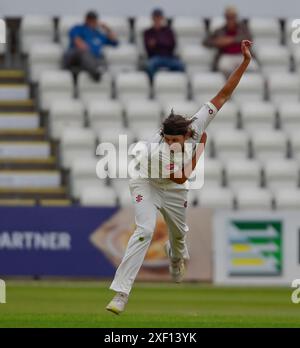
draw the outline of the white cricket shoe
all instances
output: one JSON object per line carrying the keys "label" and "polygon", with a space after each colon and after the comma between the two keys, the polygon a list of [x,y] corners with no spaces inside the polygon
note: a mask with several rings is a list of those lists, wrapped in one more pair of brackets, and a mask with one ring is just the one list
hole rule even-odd
{"label": "white cricket shoe", "polygon": [[120,292],[118,292],[106,307],[106,311],[107,310],[115,314],[119,314],[123,312],[128,301],[128,295],[124,293]]}
{"label": "white cricket shoe", "polygon": [[184,259],[172,259],[170,253],[170,248],[169,243],[166,243],[165,246],[165,250],[167,255],[169,259],[169,271],[172,278],[174,282],[178,283],[182,282],[183,277],[185,272],[185,266]]}

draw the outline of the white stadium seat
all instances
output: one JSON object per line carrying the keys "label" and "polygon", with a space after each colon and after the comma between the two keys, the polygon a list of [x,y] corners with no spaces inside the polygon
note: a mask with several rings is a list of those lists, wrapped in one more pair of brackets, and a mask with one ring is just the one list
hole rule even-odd
{"label": "white stadium seat", "polygon": [[135,134],[131,129],[123,127],[118,128],[118,127],[104,127],[98,131],[97,134],[99,140],[99,144],[104,143],[109,143],[114,144],[118,149],[119,145],[119,141],[124,141],[123,137],[126,136],[127,148],[128,149],[130,145],[134,142],[135,136]]}
{"label": "white stadium seat", "polygon": [[98,101],[93,101],[88,104],[87,109],[87,113],[90,124],[93,129],[98,130],[111,126],[119,127],[123,126],[123,111],[122,106],[120,102],[116,100],[100,100]]}
{"label": "white stadium seat", "polygon": [[96,141],[96,137],[94,133],[91,129],[85,128],[68,128],[63,131],[60,145],[61,159],[63,168],[70,168],[70,167],[75,159],[81,159],[95,155]]}
{"label": "white stadium seat", "polygon": [[173,109],[174,114],[178,114],[187,117],[191,117],[200,109],[199,104],[193,101],[179,101],[177,102],[175,101],[170,103],[165,103],[163,106],[163,113],[164,117],[166,117],[170,114],[172,109]]}
{"label": "white stadium seat", "polygon": [[223,74],[219,72],[200,72],[194,74],[191,78],[191,82],[193,98],[198,102],[202,104],[204,102],[211,100],[223,86],[225,82],[225,79]]}
{"label": "white stadium seat", "polygon": [[298,75],[293,73],[274,73],[269,76],[267,83],[271,100],[279,105],[280,103],[288,101],[299,101],[300,93],[300,79]]}
{"label": "white stadium seat", "polygon": [[51,42],[54,40],[54,23],[53,18],[49,16],[35,15],[26,15],[21,19],[20,32],[20,40],[22,53],[26,53],[27,54],[32,44]]}
{"label": "white stadium seat", "polygon": [[265,94],[265,83],[262,75],[258,73],[245,73],[241,79],[237,89],[234,91],[233,96],[234,100],[240,104],[241,104],[246,101],[260,101],[264,100]]}
{"label": "white stadium seat", "polygon": [[297,188],[299,181],[299,165],[296,160],[286,159],[271,159],[264,162],[264,173],[267,186],[273,191],[277,190],[278,188],[285,187],[292,187]]}
{"label": "white stadium seat", "polygon": [[59,41],[63,48],[65,49],[68,47],[69,43],[69,31],[76,25],[82,24],[84,20],[83,16],[67,15],[59,18],[58,25],[58,31]]}
{"label": "white stadium seat", "polygon": [[275,202],[277,210],[295,210],[299,211],[300,207],[300,190],[299,188],[295,189],[296,188],[279,188],[274,194]]}
{"label": "white stadium seat", "polygon": [[150,129],[153,131],[159,127],[161,118],[161,108],[159,103],[155,101],[151,100],[142,101],[141,99],[136,101],[132,101],[126,104],[125,108],[125,112],[129,128],[133,130],[140,129]]}
{"label": "white stadium seat", "polygon": [[137,46],[139,54],[143,55],[145,54],[144,41],[144,31],[152,26],[152,21],[150,16],[140,16],[135,18],[134,26],[134,30],[135,42]]}
{"label": "white stadium seat", "polygon": [[279,130],[261,130],[259,129],[252,132],[251,141],[254,154],[255,158],[263,161],[273,157],[278,159],[287,157],[287,138],[286,134]]}
{"label": "white stadium seat", "polygon": [[54,100],[51,104],[49,110],[49,126],[51,137],[55,139],[59,139],[61,137],[62,133],[66,128],[71,127],[79,127],[77,128],[83,127],[84,123],[84,108],[82,102],[78,100],[72,99],[64,99],[60,100]]}
{"label": "white stadium seat", "polygon": [[262,71],[264,73],[282,72],[286,72],[290,71],[290,64],[291,58],[289,50],[285,46],[275,45],[274,46],[268,45],[264,45],[262,46],[256,47],[255,51],[259,62],[260,62]]}
{"label": "white stadium seat", "polygon": [[94,185],[96,186],[90,186],[83,188],[80,194],[80,204],[83,206],[98,206],[113,207],[116,205],[117,201],[117,196],[115,190],[112,188],[99,185]]}
{"label": "white stadium seat", "polygon": [[289,141],[290,141],[293,158],[297,159],[298,162],[300,162],[300,143],[299,130],[297,130],[295,129],[289,133]]}
{"label": "white stadium seat", "polygon": [[198,204],[202,207],[204,207],[216,209],[226,209],[231,210],[233,207],[234,196],[231,190],[227,188],[215,187],[210,186],[206,188],[205,183],[204,186],[200,191],[199,189],[198,200]]}
{"label": "white stadium seat", "polygon": [[259,187],[261,184],[261,166],[258,161],[247,159],[239,159],[231,160],[229,159],[225,164],[225,170],[227,182],[228,185],[231,189],[236,190],[243,187]]}
{"label": "white stadium seat", "polygon": [[213,50],[204,47],[199,44],[195,45],[189,44],[185,44],[180,47],[179,53],[182,59],[185,64],[187,73],[191,76],[196,73],[201,71],[206,72],[211,70],[214,54],[215,54]]}
{"label": "white stadium seat", "polygon": [[74,93],[73,80],[72,76],[70,72],[65,70],[59,70],[57,71],[45,71],[41,73],[39,80],[39,99],[40,105],[42,110],[48,110],[50,106],[52,101],[59,100],[72,99]]}
{"label": "white stadium seat", "polygon": [[131,100],[137,101],[149,99],[150,95],[150,84],[148,76],[145,72],[125,72],[117,75],[115,80],[116,90],[117,95],[119,100],[126,103]]}
{"label": "white stadium seat", "polygon": [[283,102],[278,105],[278,110],[281,128],[288,131],[297,130],[297,128],[300,132],[300,119],[299,115],[300,105],[300,101],[296,102],[290,102],[286,101],[288,102]]}
{"label": "white stadium seat", "polygon": [[212,186],[215,187],[221,187],[222,185],[222,175],[223,167],[221,161],[217,160],[218,159],[205,158],[204,163],[204,188]]}
{"label": "white stadium seat", "polygon": [[158,72],[154,77],[154,90],[155,98],[159,101],[163,103],[167,102],[171,102],[180,100],[184,100],[187,98],[188,90],[188,80],[186,74],[178,72]]}
{"label": "white stadium seat", "polygon": [[77,87],[78,89],[78,96],[84,103],[86,106],[91,101],[102,99],[110,99],[112,95],[112,76],[108,73],[104,73],[101,78],[99,82],[94,81],[87,72],[81,72],[78,77]]}
{"label": "white stadium seat", "polygon": [[105,16],[101,16],[101,21],[111,28],[113,32],[115,32],[119,41],[124,42],[129,42],[130,36],[130,29],[129,22],[128,18],[124,17],[113,16],[103,15]]}
{"label": "white stadium seat", "polygon": [[269,190],[262,188],[258,188],[250,187],[248,188],[241,188],[236,191],[236,196],[237,206],[239,210],[272,210],[272,195]]}
{"label": "white stadium seat", "polygon": [[254,103],[252,102],[246,102],[240,105],[240,109],[242,124],[244,128],[248,130],[265,129],[271,129],[275,128],[276,122],[276,108],[272,103],[268,102],[262,102],[258,101]]}
{"label": "white stadium seat", "polygon": [[227,102],[227,103],[223,105],[221,109],[218,111],[217,115],[214,119],[209,125],[207,129],[207,134],[212,134],[220,130],[225,131],[229,128],[229,130],[237,128],[238,122],[238,111],[239,111],[237,106],[234,102],[230,101]]}
{"label": "white stadium seat", "polygon": [[96,172],[96,167],[98,160],[96,157],[87,157],[85,158],[78,158],[73,161],[71,165],[71,174],[70,178],[71,182],[71,189],[73,197],[79,198],[82,191],[85,187],[94,186],[105,186],[105,180],[97,177]]}
{"label": "white stadium seat", "polygon": [[224,16],[216,16],[218,17],[214,17],[210,18],[209,25],[209,32],[212,33],[216,30],[221,28],[221,27],[225,25],[225,20]]}
{"label": "white stadium seat", "polygon": [[213,137],[213,141],[216,154],[216,157],[220,159],[225,161],[229,159],[236,158],[248,158],[248,145],[249,139],[248,135],[245,131],[233,129],[234,130],[228,129],[226,131],[220,130],[214,132]]}
{"label": "white stadium seat", "polygon": [[117,47],[111,47],[107,46],[104,50],[105,57],[107,61],[109,70],[114,75],[123,71],[133,71],[137,69],[138,58],[138,54],[136,46],[131,44],[121,44]]}
{"label": "white stadium seat", "polygon": [[299,72],[300,70],[300,49],[299,45],[295,45],[294,43],[293,59],[294,59],[295,70]]}
{"label": "white stadium seat", "polygon": [[34,44],[30,45],[28,57],[29,71],[30,80],[33,82],[37,82],[40,76],[43,71],[52,70],[58,70],[62,67],[63,51],[60,45],[53,43],[42,43]]}
{"label": "white stadium seat", "polygon": [[204,37],[205,33],[205,27],[203,19],[196,17],[190,17],[176,16],[172,22],[172,26],[176,35],[177,42],[180,48],[188,44],[198,45],[199,46]]}
{"label": "white stadium seat", "polygon": [[249,18],[249,28],[253,36],[253,41],[255,45],[264,45],[279,44],[281,40],[280,24],[278,19],[274,18],[262,18],[256,17],[258,18]]}

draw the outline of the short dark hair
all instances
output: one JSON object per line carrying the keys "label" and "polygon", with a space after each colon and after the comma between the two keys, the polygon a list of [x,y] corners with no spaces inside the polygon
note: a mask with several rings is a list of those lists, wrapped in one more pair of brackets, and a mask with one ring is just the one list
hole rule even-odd
{"label": "short dark hair", "polygon": [[170,115],[163,121],[162,126],[160,133],[161,136],[168,135],[181,135],[185,136],[189,130],[190,132],[191,130],[191,137],[196,139],[197,135],[197,134],[195,130],[191,127],[191,125],[195,119],[196,118],[187,118],[181,115],[175,114],[172,108]]}
{"label": "short dark hair", "polygon": [[98,18],[98,13],[95,11],[91,11],[93,10],[89,11],[86,14],[85,18],[86,22],[88,20],[97,20]]}

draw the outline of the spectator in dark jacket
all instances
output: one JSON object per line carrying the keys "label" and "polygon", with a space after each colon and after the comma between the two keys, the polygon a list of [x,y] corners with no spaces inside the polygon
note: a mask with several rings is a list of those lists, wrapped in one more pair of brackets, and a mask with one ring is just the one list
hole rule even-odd
{"label": "spectator in dark jacket", "polygon": [[[215,48],[219,51],[216,58],[215,67],[227,75],[235,69],[240,63],[242,53],[241,52],[241,44],[242,40],[248,40],[252,41],[252,36],[247,25],[243,22],[238,20],[238,15],[235,7],[230,6],[225,9],[225,25],[222,27],[216,30],[205,39],[203,43],[206,47]],[[247,70],[257,70],[258,66],[254,58]]]}
{"label": "spectator in dark jacket", "polygon": [[108,26],[103,23],[98,21],[98,16],[96,12],[90,11],[86,15],[84,24],[75,26],[69,31],[70,44],[65,56],[64,64],[66,68],[70,69],[75,66],[81,68],[79,69],[88,71],[93,78],[98,81],[101,77],[101,73],[99,67],[104,62],[103,57],[103,47],[106,45],[118,46],[117,38],[115,34]]}
{"label": "spectator in dark jacket", "polygon": [[182,62],[174,55],[174,51],[176,46],[176,41],[175,36],[171,28],[167,24],[166,26],[164,15],[162,9],[156,9],[152,12],[153,26],[144,32],[144,43],[145,47],[148,57],[146,68],[149,75],[152,80],[154,75],[159,69],[164,68],[173,71],[184,71],[184,66]]}

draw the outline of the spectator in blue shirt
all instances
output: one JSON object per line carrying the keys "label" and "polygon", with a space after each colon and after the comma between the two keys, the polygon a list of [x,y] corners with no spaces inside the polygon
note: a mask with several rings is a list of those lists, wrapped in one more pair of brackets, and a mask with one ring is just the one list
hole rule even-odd
{"label": "spectator in blue shirt", "polygon": [[69,32],[70,44],[65,56],[64,64],[66,69],[71,69],[76,66],[81,70],[88,71],[94,80],[99,81],[101,77],[101,73],[99,67],[104,64],[103,51],[103,47],[106,45],[118,46],[118,41],[116,35],[108,26],[103,23],[98,21],[98,16],[96,12],[90,10],[86,15],[84,24],[74,26]]}

